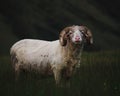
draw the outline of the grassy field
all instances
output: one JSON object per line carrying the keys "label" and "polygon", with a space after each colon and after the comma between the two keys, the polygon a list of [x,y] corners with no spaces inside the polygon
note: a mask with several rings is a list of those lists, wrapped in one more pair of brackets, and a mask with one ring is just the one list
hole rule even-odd
{"label": "grassy field", "polygon": [[88,53],[84,52],[82,56],[82,60],[80,69],[79,69],[77,74],[73,76],[74,77],[70,80],[72,81],[71,86],[70,88],[57,88],[55,85],[54,79],[52,78],[47,78],[41,79],[39,75],[29,75],[34,73],[26,74],[22,74],[17,82],[15,81],[14,77],[14,73],[11,66],[10,61],[10,57],[8,56],[1,56],[0,59],[0,96],[120,96],[120,50],[115,50],[117,51],[108,51],[96,52],[92,52]]}

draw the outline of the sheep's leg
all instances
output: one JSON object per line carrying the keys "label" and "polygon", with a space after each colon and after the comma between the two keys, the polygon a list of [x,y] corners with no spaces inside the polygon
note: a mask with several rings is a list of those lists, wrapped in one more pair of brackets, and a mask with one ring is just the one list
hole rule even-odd
{"label": "sheep's leg", "polygon": [[19,64],[17,64],[19,63],[15,64],[15,80],[18,80],[20,72]]}
{"label": "sheep's leg", "polygon": [[63,82],[62,82],[64,86],[65,87],[69,88],[70,86],[70,79],[69,75],[68,77],[66,73],[64,73],[65,75],[61,77],[64,77],[62,78]]}
{"label": "sheep's leg", "polygon": [[71,84],[70,79],[64,79],[64,83],[65,87],[69,88]]}
{"label": "sheep's leg", "polygon": [[[62,78],[61,70],[56,70],[58,69],[54,70],[54,75],[56,83],[57,86],[60,87],[64,87],[64,86],[69,88],[70,86],[70,80],[67,78]],[[63,81],[64,81],[64,82],[63,83]]]}
{"label": "sheep's leg", "polygon": [[54,69],[53,71],[54,73],[54,77],[56,82],[56,86],[57,84],[59,87],[61,80],[61,70],[57,69]]}

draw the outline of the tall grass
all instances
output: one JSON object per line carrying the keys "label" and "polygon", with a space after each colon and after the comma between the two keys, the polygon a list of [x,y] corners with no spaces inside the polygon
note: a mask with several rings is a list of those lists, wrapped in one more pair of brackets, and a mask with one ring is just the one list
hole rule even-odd
{"label": "tall grass", "polygon": [[120,51],[118,50],[115,51],[93,52],[88,53],[84,52],[82,56],[81,66],[77,73],[71,79],[71,83],[72,81],[70,88],[57,88],[55,85],[54,79],[52,78],[47,78],[41,79],[41,78],[38,74],[30,73],[31,74],[22,73],[18,81],[15,81],[14,77],[14,73],[11,66],[9,56],[1,56],[0,59],[0,96],[120,96]]}

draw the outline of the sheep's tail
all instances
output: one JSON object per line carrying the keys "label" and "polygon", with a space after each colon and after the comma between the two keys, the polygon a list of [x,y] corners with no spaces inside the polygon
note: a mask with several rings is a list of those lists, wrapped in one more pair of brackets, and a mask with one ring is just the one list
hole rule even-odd
{"label": "sheep's tail", "polygon": [[16,65],[18,61],[16,57],[16,53],[15,53],[13,49],[12,51],[12,47],[10,51],[11,59],[12,67],[15,68],[15,63]]}

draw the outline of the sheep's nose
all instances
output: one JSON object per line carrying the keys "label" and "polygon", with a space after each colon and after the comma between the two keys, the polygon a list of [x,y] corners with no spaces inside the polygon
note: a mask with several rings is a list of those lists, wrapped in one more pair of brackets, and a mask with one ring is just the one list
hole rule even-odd
{"label": "sheep's nose", "polygon": [[78,36],[76,36],[75,39],[75,41],[80,41],[80,37]]}

